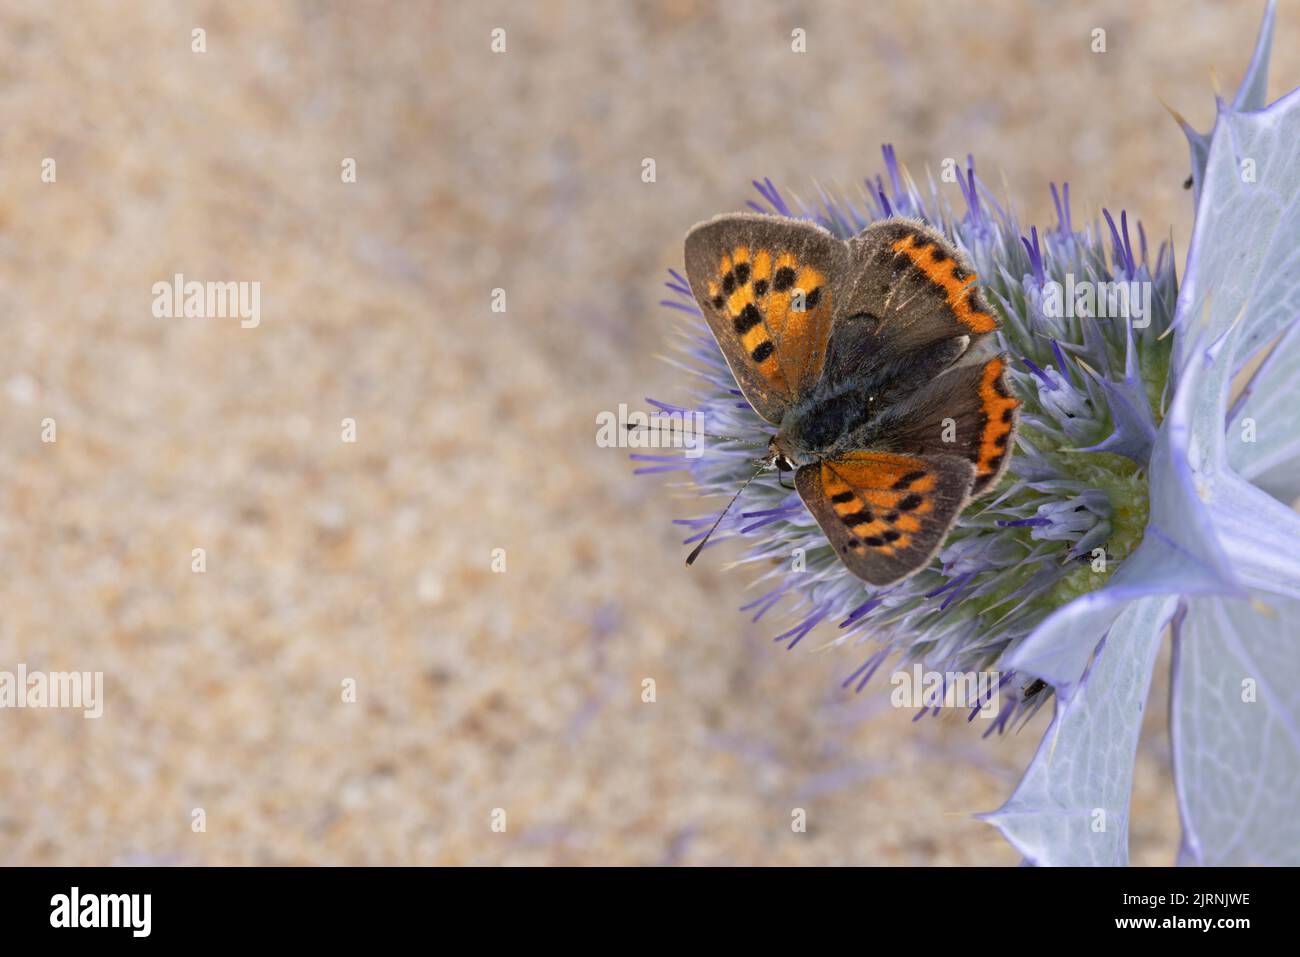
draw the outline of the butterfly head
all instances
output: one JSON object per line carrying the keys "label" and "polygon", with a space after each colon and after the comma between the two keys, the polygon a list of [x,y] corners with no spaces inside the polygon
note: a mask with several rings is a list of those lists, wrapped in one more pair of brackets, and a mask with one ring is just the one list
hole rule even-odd
{"label": "butterfly head", "polygon": [[768,446],[768,451],[762,462],[765,469],[774,469],[780,472],[794,471],[796,466],[790,455],[785,448],[780,434],[772,436]]}

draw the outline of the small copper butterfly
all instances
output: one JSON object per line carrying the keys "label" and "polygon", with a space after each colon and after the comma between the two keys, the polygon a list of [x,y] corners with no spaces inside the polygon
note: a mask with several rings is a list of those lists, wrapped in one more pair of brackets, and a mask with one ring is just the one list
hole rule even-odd
{"label": "small copper butterfly", "polygon": [[873,585],[900,581],[928,565],[967,502],[990,491],[1008,464],[1020,406],[1006,385],[1006,358],[986,348],[999,324],[961,254],[939,233],[919,221],[899,218],[878,221],[847,241],[808,221],[756,214],[730,214],[696,225],[685,238],[685,264],[691,290],[746,400],[758,415],[778,428],[758,469],[794,470],[795,487],[847,569]]}

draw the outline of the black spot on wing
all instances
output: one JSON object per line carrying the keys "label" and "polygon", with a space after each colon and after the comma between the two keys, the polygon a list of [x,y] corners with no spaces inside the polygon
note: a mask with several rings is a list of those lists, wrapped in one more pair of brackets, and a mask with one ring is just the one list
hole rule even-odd
{"label": "black spot on wing", "polygon": [[910,487],[912,483],[926,476],[927,472],[918,470],[906,474],[894,483],[892,487],[895,490],[904,490]]}
{"label": "black spot on wing", "polygon": [[748,303],[734,321],[734,328],[737,334],[742,336],[752,328],[761,322],[761,314],[757,308],[753,303]]}
{"label": "black spot on wing", "polygon": [[842,522],[850,528],[861,524],[872,522],[875,518],[869,509],[863,508],[853,514],[842,516]]}

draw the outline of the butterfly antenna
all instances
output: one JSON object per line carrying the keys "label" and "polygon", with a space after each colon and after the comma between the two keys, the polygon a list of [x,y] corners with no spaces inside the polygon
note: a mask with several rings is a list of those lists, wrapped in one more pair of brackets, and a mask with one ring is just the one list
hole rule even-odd
{"label": "butterfly antenna", "polygon": [[742,485],[719,515],[708,532],[688,556],[685,563],[688,566],[692,565],[724,517],[740,496],[752,481],[765,470],[771,467],[771,463],[767,458],[759,463],[756,470]]}
{"label": "butterfly antenna", "polygon": [[689,434],[696,437],[724,441],[728,441],[751,447],[763,447],[767,442],[742,439],[738,437],[701,432],[688,432],[684,430],[676,430],[662,426],[644,426],[633,424],[627,424],[626,429],[630,432],[634,430],[643,429],[649,431],[655,431],[661,434],[674,434],[674,431],[679,431],[683,434]]}

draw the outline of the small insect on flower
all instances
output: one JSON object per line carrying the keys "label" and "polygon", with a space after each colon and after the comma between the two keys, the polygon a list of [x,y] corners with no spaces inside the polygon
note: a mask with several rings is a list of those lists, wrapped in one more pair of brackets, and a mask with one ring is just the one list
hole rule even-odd
{"label": "small insect on flower", "polygon": [[[732,500],[763,470],[793,471],[796,489],[845,566],[868,584],[883,585],[901,581],[928,565],[968,502],[990,491],[1007,466],[1016,429],[1018,405],[1006,382],[1007,357],[993,352],[998,320],[975,284],[975,275],[953,244],[919,220],[892,218],[876,222],[846,241],[811,222],[776,216],[732,213],[698,225],[685,238],[685,261],[689,286],[745,399],[759,416],[778,428],[754,473]],[[692,564],[709,538],[704,537],[686,561]]]}

